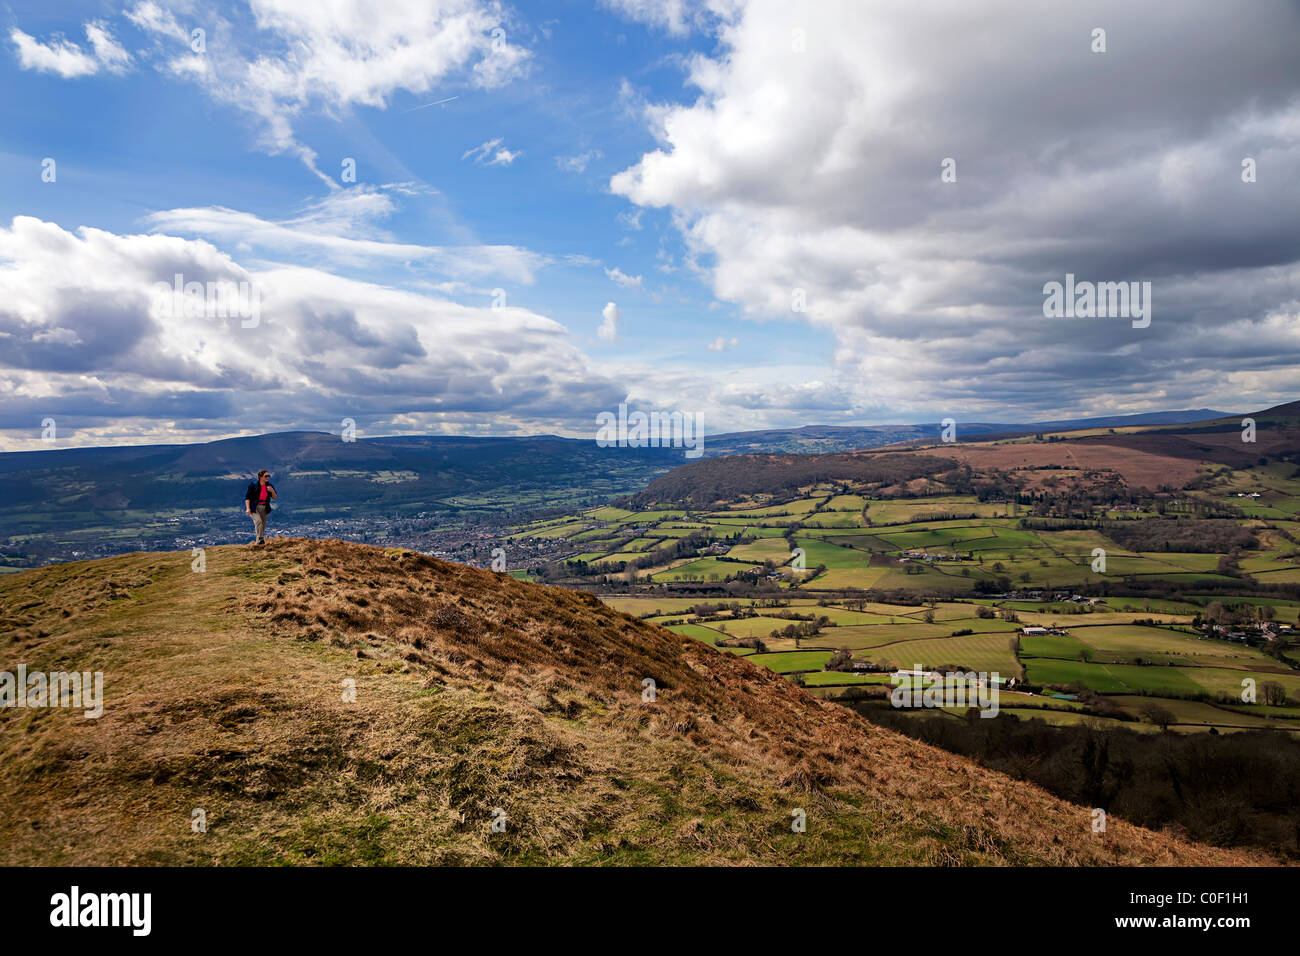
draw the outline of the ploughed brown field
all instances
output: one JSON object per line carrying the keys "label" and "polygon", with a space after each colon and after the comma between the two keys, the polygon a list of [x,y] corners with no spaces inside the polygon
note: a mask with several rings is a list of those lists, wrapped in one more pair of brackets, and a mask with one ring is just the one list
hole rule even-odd
{"label": "ploughed brown field", "polygon": [[[911,454],[947,456],[977,469],[1003,469],[1052,465],[1118,473],[1129,487],[1154,489],[1161,485],[1181,487],[1196,477],[1203,468],[1217,464],[1246,468],[1261,457],[1294,451],[1300,444],[1300,431],[1290,419],[1270,420],[1272,412],[1290,410],[1293,406],[1281,406],[1277,409],[1256,413],[1260,418],[1252,444],[1243,442],[1241,430],[1184,434],[1153,430],[1140,433],[1082,437],[1055,442],[994,444],[981,442],[979,438],[952,444],[929,445],[911,450]],[[891,449],[880,449],[877,453],[894,453]]]}
{"label": "ploughed brown field", "polygon": [[[42,568],[0,579],[0,668],[103,670],[105,713],[96,721],[65,709],[0,709],[0,862],[8,864],[299,864],[604,863],[615,864],[1233,864],[1274,862],[1264,854],[1215,849],[1111,819],[1105,834],[1093,833],[1091,812],[965,760],[873,726],[845,708],[817,701],[770,671],[612,610],[589,595],[532,584],[403,551],[341,542],[285,539],[265,546],[208,548],[206,571],[192,572],[190,553],[149,553]],[[207,833],[190,829],[196,807],[206,812]],[[792,812],[806,813],[806,833],[791,832]],[[504,812],[505,832],[491,832],[496,809]],[[346,680],[355,681],[356,701],[343,700]],[[653,702],[643,696],[647,677],[657,684]]]}
{"label": "ploughed brown field", "polygon": [[[1093,471],[1109,471],[1117,473],[1131,488],[1145,487],[1153,489],[1166,484],[1180,487],[1196,477],[1199,470],[1214,460],[1208,455],[1204,458],[1186,457],[1159,450],[1147,450],[1129,447],[1118,441],[1099,440],[1095,441],[1074,440],[1043,444],[983,444],[972,442],[928,447],[916,453],[949,457],[976,470],[1053,466]],[[1184,454],[1188,449],[1181,445],[1175,450]],[[1148,444],[1148,436],[1142,436],[1142,445]]]}

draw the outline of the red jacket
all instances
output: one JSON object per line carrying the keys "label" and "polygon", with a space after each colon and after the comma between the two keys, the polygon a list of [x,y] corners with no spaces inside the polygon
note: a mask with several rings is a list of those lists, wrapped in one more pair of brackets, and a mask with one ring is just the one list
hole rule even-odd
{"label": "red jacket", "polygon": [[[246,501],[247,509],[254,512],[260,504],[260,491],[261,485],[259,481],[255,480],[248,487],[246,494]],[[271,507],[272,494],[274,493],[274,487],[269,481],[267,484],[268,492],[267,499],[265,503],[269,511]]]}

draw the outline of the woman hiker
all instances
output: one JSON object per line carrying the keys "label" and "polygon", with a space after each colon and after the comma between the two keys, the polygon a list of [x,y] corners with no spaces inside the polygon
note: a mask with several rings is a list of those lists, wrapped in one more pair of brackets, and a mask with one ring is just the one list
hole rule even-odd
{"label": "woman hiker", "polygon": [[257,479],[248,486],[245,499],[246,511],[253,518],[256,537],[252,545],[265,543],[265,525],[271,509],[270,501],[277,498],[274,487],[269,483],[269,472],[264,469],[258,472]]}

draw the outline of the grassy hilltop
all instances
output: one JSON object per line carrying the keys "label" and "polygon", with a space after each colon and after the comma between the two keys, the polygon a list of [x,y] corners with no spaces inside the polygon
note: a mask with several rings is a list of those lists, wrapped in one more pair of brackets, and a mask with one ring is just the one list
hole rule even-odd
{"label": "grassy hilltop", "polygon": [[[0,709],[0,862],[8,864],[716,864],[1232,864],[1271,861],[1263,855],[1210,848],[1111,819],[1106,834],[1093,834],[1089,810],[867,722],[844,707],[819,701],[767,669],[607,607],[589,596],[403,552],[335,541],[279,540],[261,548],[209,548],[205,572],[192,571],[189,553],[146,553],[25,571],[0,579],[0,668],[103,670],[106,707],[97,721],[67,709]],[[207,833],[190,831],[195,807],[207,814]],[[494,807],[505,811],[505,833],[490,831]],[[790,831],[795,809],[806,811],[807,832]],[[657,683],[657,700],[642,701],[646,677]],[[356,702],[342,699],[348,678],[355,680]]]}

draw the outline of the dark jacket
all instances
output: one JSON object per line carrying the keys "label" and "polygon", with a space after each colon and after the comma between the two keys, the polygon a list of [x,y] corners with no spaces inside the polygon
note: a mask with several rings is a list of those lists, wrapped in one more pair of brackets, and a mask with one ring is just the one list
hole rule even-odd
{"label": "dark jacket", "polygon": [[[246,494],[246,501],[248,510],[255,512],[260,502],[260,481],[254,480],[248,487]],[[268,494],[267,503],[268,511],[271,510],[271,503],[272,499],[270,494]],[[274,486],[268,481],[267,486],[270,492],[274,492]]]}

